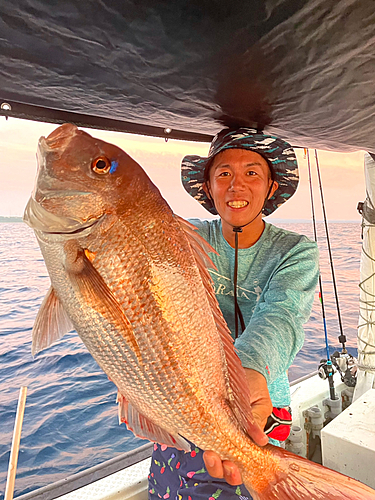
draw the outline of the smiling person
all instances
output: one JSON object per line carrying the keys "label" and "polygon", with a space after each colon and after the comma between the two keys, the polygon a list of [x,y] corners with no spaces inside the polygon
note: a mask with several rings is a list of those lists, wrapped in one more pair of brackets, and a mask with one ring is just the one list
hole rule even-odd
{"label": "smiling person", "polygon": [[[241,128],[234,130],[224,129],[213,139],[208,157],[186,156],[182,162],[182,182],[188,193],[219,219],[211,220],[190,219],[200,234],[218,253],[209,255],[217,269],[210,271],[217,300],[234,339],[237,352],[245,371],[250,390],[253,414],[260,428],[266,430],[252,437],[261,447],[268,442],[279,446],[288,436],[291,422],[289,385],[287,371],[304,342],[303,325],[309,318],[318,277],[318,252],[316,244],[305,236],[276,227],[264,221],[263,217],[272,213],[293,195],[298,186],[298,166],[293,148],[283,140],[249,128]],[[240,472],[234,463],[222,460],[216,453],[209,451],[204,452],[192,444],[192,452],[188,453],[155,444],[149,480],[149,499],[168,498],[180,500],[239,500],[252,499],[242,482]]]}

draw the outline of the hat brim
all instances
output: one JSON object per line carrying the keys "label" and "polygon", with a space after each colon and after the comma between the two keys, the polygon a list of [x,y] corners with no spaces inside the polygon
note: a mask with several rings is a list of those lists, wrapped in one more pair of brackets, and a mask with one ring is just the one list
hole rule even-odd
{"label": "hat brim", "polygon": [[218,214],[212,202],[207,196],[203,189],[203,185],[205,181],[205,171],[210,160],[220,152],[226,149],[244,149],[253,151],[259,154],[269,161],[274,171],[274,179],[278,184],[278,188],[265,205],[262,213],[267,217],[294,195],[298,186],[299,179],[297,159],[293,148],[286,142],[278,138],[253,131],[249,133],[249,129],[239,129],[235,132],[231,131],[223,135],[219,144],[215,143],[216,135],[214,139],[208,156],[188,155],[183,158],[181,166],[181,175],[182,183],[186,191],[194,198],[207,210],[214,215]]}

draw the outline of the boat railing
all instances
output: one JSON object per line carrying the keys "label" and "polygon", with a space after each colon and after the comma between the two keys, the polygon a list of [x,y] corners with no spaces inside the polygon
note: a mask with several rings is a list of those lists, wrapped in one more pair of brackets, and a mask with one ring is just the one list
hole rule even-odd
{"label": "boat railing", "polygon": [[17,497],[15,500],[52,500],[83,487],[142,461],[152,456],[153,444],[149,442],[143,446],[122,454],[109,460],[46,486]]}

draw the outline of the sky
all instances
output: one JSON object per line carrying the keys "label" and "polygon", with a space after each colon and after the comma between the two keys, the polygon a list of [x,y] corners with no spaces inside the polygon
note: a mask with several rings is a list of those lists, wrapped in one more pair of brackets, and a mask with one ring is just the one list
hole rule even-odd
{"label": "sky", "polygon": [[[183,156],[189,154],[206,156],[210,144],[161,139],[122,133],[85,129],[90,134],[120,147],[136,160],[146,171],[175,212],[182,217],[190,217],[211,218],[210,214],[185,192],[180,181],[180,163]],[[0,117],[0,149],[1,153],[0,174],[0,216],[21,216],[33,188],[36,171],[36,150],[39,137],[46,136],[55,129],[57,125],[10,118]],[[343,153],[323,151],[318,152],[326,211],[328,220],[361,221],[356,208],[359,201],[364,201],[365,190],[363,166],[364,162],[364,152]],[[303,149],[296,149],[300,175],[300,183],[295,195],[266,220],[311,220],[311,207],[307,163]],[[314,201],[317,219],[322,220],[322,213],[313,150],[309,150],[312,162],[314,193]]]}

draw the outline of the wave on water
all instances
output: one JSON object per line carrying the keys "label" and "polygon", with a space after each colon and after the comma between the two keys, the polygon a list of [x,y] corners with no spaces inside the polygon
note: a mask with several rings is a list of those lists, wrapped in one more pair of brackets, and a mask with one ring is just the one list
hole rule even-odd
{"label": "wave on water", "polygon": [[[0,223],[0,413],[1,417],[0,436],[0,491],[4,493],[15,416],[20,386],[28,386],[28,391],[17,472],[15,497],[66,477],[142,445],[146,442],[136,438],[123,425],[119,426],[117,418],[116,389],[99,368],[75,332],[69,334],[33,359],[31,355],[31,331],[37,312],[50,284],[48,275],[33,231],[22,223]],[[349,351],[355,355],[358,317],[359,279],[359,266],[361,246],[361,223],[332,223],[330,227],[331,246],[334,260],[344,331],[348,339]],[[321,358],[325,357],[324,335],[318,293],[316,293],[312,314],[305,327],[306,342],[289,371],[290,380],[315,371]],[[339,330],[323,225],[318,223],[319,244],[321,251],[321,265],[330,349],[337,350]],[[311,223],[276,223],[281,227],[313,237]],[[0,493],[0,500],[5,497]]]}

